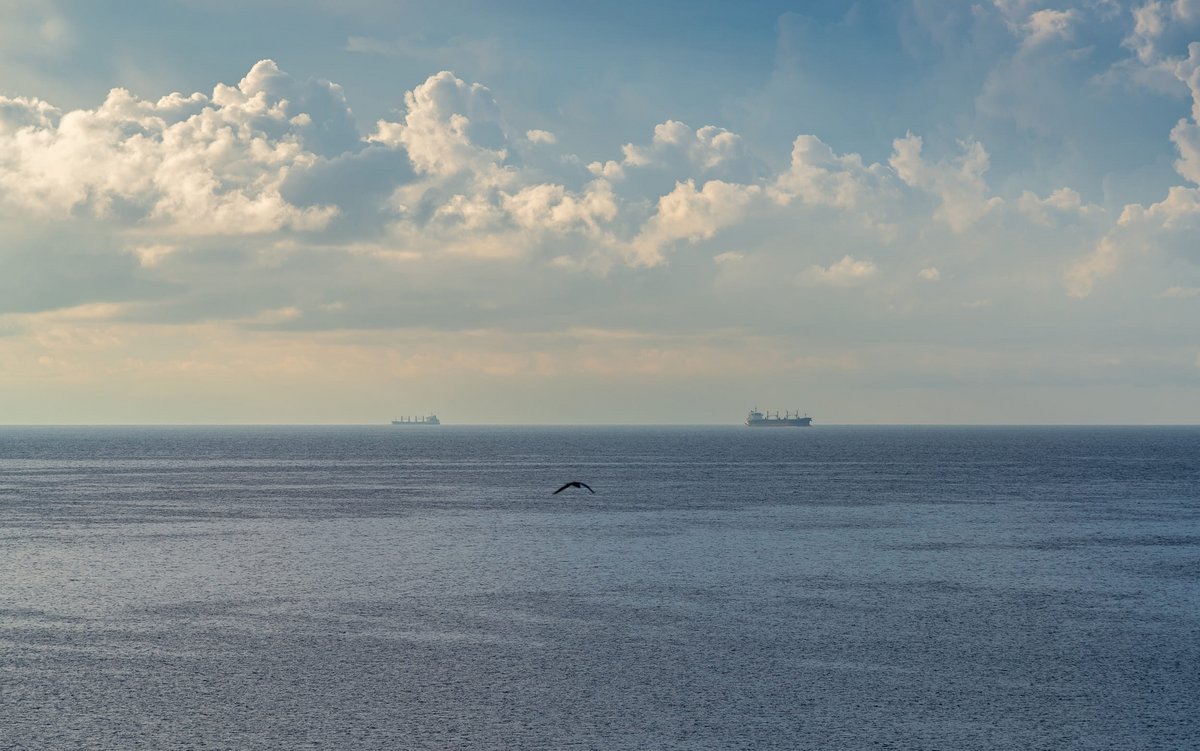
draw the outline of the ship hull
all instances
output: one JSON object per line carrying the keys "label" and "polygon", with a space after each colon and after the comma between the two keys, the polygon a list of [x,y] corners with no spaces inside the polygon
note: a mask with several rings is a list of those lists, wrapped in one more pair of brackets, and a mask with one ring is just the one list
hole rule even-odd
{"label": "ship hull", "polygon": [[747,414],[745,424],[750,427],[809,427],[813,419],[807,415],[801,416],[798,410],[793,414],[790,410],[781,417],[777,411],[773,416],[770,412],[759,411],[756,407]]}
{"label": "ship hull", "polygon": [[746,425],[750,427],[811,427],[811,418],[792,418],[747,420]]}

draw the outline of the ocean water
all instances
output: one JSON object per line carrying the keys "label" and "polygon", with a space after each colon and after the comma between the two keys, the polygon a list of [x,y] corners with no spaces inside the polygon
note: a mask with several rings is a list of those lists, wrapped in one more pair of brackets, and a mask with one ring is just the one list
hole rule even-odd
{"label": "ocean water", "polygon": [[[1200,428],[504,428],[382,427],[0,428],[0,749],[1194,749],[1200,747]],[[583,480],[597,491],[550,492],[567,480]]]}

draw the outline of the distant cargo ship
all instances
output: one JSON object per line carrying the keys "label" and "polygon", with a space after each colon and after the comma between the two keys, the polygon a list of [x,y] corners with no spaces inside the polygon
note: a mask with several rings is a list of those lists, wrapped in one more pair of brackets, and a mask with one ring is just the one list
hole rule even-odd
{"label": "distant cargo ship", "polygon": [[430,415],[421,417],[403,417],[397,420],[392,420],[391,425],[440,425],[441,423],[436,415]]}
{"label": "distant cargo ship", "polygon": [[799,427],[809,427],[813,419],[807,415],[801,416],[798,410],[794,415],[788,411],[781,417],[777,411],[773,415],[769,412],[759,412],[756,407],[748,413],[745,424],[751,427],[784,427],[788,426]]}

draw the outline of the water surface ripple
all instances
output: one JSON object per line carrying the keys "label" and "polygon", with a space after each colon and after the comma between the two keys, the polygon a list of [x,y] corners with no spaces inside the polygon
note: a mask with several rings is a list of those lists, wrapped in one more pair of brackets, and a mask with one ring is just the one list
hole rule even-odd
{"label": "water surface ripple", "polygon": [[[0,747],[19,749],[494,749],[1192,749],[1200,747],[1200,428],[830,428],[760,431],[743,428],[440,428],[0,428]],[[590,483],[597,494],[549,491],[574,478]]]}

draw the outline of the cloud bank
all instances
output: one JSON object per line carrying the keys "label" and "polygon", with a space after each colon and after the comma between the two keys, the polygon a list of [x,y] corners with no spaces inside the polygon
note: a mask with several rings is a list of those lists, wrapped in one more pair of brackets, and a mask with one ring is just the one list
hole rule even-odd
{"label": "cloud bank", "polygon": [[[759,361],[771,372],[870,372],[901,339],[925,348],[922,368],[948,378],[946,349],[1004,343],[1016,334],[1053,339],[1083,328],[1094,344],[1142,346],[1121,322],[1134,310],[1178,334],[1178,309],[1196,303],[1200,267],[1200,44],[1181,37],[1200,22],[1194,2],[1147,2],[1120,14],[1100,2],[1053,9],[1000,0],[975,14],[1002,28],[1008,51],[984,73],[970,115],[1037,140],[1064,124],[1037,120],[1041,89],[1020,92],[1011,83],[1041,66],[1056,97],[1068,98],[1062,82],[1085,78],[1093,92],[1129,87],[1181,103],[1173,125],[1155,136],[1173,155],[1154,201],[1110,202],[1098,187],[1046,169],[1035,182],[1013,167],[1012,145],[962,128],[929,129],[901,126],[867,146],[848,148],[836,130],[798,128],[776,143],[729,124],[655,113],[633,138],[584,147],[565,122],[510,107],[503,89],[444,70],[407,83],[391,114],[362,123],[338,83],[292,76],[272,60],[256,62],[237,83],[213,82],[211,90],[143,98],[117,87],[93,107],[63,108],[28,91],[0,96],[0,224],[7,242],[0,252],[0,348],[34,368],[9,370],[11,379],[85,371],[89,362],[115,372],[217,372],[221,359],[206,345],[191,353],[170,345],[167,330],[213,339],[250,354],[252,340],[279,354],[271,369],[311,372],[324,359],[319,346],[289,364],[277,337],[310,334],[350,359],[404,373],[459,369],[494,376],[517,374],[633,373],[713,378]],[[1097,24],[1117,25],[1112,61],[1092,62],[1091,35]],[[399,341],[419,341],[428,358],[379,355]],[[67,33],[38,15],[42,34]],[[1194,363],[1195,353],[1171,353],[1168,361]],[[155,354],[139,351],[137,342],[155,342]],[[808,359],[771,354],[793,348]]]}
{"label": "cloud bank", "polygon": [[[1160,244],[1164,236],[1192,228],[1197,204],[1196,187],[1174,186],[1159,204],[1127,206],[1113,222],[1069,185],[1041,197],[1029,189],[1006,199],[987,184],[990,155],[983,143],[967,138],[952,152],[930,159],[921,134],[897,135],[886,163],[868,162],[860,153],[838,153],[815,134],[796,135],[788,161],[777,168],[749,152],[741,135],[721,127],[666,120],[653,127],[645,143],[626,143],[618,155],[558,153],[555,167],[536,166],[535,152],[559,149],[556,134],[536,127],[515,135],[491,89],[442,70],[404,94],[401,118],[380,120],[364,135],[339,85],[323,80],[296,81],[271,60],[262,60],[235,85],[216,84],[211,93],[170,93],[151,101],[114,88],[98,107],[64,112],[37,97],[0,97],[0,212],[32,234],[48,232],[64,221],[133,257],[147,278],[168,281],[172,257],[211,254],[212,238],[229,238],[239,260],[290,253],[339,254],[352,259],[492,259],[557,273],[610,274],[614,268],[667,267],[703,246],[719,254],[723,241],[744,246],[743,238],[765,224],[803,236],[812,226],[832,224],[843,234],[838,247],[797,246],[791,266],[823,273],[812,278],[876,280],[910,276],[961,244],[986,245],[1019,234],[1049,246],[1073,228],[1071,240],[1094,233],[1092,252],[1064,265],[1063,290],[1074,298],[1087,296],[1133,254]],[[1192,97],[1192,111],[1167,135],[1178,149],[1177,174],[1193,184],[1200,180],[1200,43],[1192,43],[1186,57],[1166,58],[1154,46],[1156,9],[1141,12],[1127,43],[1145,64],[1168,64]],[[1076,12],[1035,11],[1024,16],[1009,6],[1010,24],[1027,47],[1069,40]],[[841,267],[862,244],[881,261]],[[941,249],[910,258],[918,241]],[[667,192],[655,192],[665,176],[675,182]],[[1172,6],[1175,17],[1191,12]]]}

